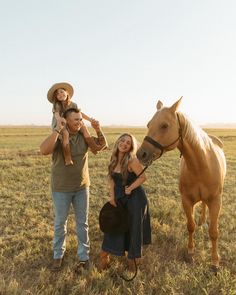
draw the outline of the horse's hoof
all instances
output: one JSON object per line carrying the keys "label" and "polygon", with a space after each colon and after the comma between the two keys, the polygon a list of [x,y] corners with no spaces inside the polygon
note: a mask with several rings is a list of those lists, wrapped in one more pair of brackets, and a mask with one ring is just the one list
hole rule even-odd
{"label": "horse's hoof", "polygon": [[218,273],[220,269],[219,266],[213,265],[211,265],[211,270],[216,276],[217,274]]}
{"label": "horse's hoof", "polygon": [[191,264],[195,263],[194,262],[194,258],[193,254],[185,253],[184,258],[185,262]]}

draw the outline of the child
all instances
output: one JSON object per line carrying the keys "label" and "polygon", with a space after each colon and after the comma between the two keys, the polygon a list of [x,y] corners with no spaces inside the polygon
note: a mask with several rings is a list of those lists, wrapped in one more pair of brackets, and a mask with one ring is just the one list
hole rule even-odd
{"label": "child", "polygon": [[[53,108],[52,129],[55,129],[56,127],[57,120],[59,117],[63,117],[64,112],[68,109],[73,108],[78,108],[77,104],[75,102],[71,101],[71,97],[72,97],[74,92],[73,88],[70,84],[65,82],[60,82],[62,83],[57,83],[53,85],[52,86],[49,90],[47,94],[47,97],[49,101],[53,104]],[[65,126],[62,131],[61,137],[63,150],[63,154],[65,159],[65,165],[73,165],[73,162],[71,156],[69,141],[69,134]],[[85,114],[81,112],[83,119],[84,119],[91,122],[93,120]],[[87,131],[87,136],[90,137],[90,135]]]}

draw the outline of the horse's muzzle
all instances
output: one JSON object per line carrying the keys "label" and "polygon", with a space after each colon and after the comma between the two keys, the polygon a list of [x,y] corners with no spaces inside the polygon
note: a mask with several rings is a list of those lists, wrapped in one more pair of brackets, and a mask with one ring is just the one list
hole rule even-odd
{"label": "horse's muzzle", "polygon": [[146,150],[141,147],[140,147],[138,151],[137,152],[137,157],[141,163],[142,164],[145,166],[148,166],[152,164],[153,158],[153,154]]}

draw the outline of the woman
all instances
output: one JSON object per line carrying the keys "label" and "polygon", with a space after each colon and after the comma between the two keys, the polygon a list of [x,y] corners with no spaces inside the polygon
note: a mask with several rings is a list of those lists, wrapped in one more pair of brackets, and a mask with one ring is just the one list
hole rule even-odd
{"label": "woman", "polygon": [[137,145],[136,139],[130,134],[124,132],[115,143],[112,153],[110,163],[108,167],[110,203],[114,206],[120,201],[125,199],[129,215],[130,225],[129,231],[124,234],[104,234],[104,239],[102,245],[102,250],[100,254],[100,269],[107,269],[109,262],[109,253],[118,256],[123,256],[126,250],[128,253],[128,261],[129,269],[133,271],[134,265],[133,258],[140,258],[142,245],[151,243],[151,237],[150,218],[148,210],[148,204],[146,195],[141,185],[147,178],[143,172],[137,179],[137,176],[142,172],[143,168],[136,157]]}

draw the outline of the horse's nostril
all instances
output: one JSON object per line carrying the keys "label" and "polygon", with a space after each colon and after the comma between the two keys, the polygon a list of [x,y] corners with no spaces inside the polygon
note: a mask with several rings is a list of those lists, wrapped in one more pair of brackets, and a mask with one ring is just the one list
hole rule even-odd
{"label": "horse's nostril", "polygon": [[137,157],[141,160],[143,160],[143,161],[147,159],[148,155],[148,153],[147,152],[140,149],[137,153]]}
{"label": "horse's nostril", "polygon": [[142,159],[145,159],[147,155],[147,153],[145,152],[143,152],[142,157]]}

